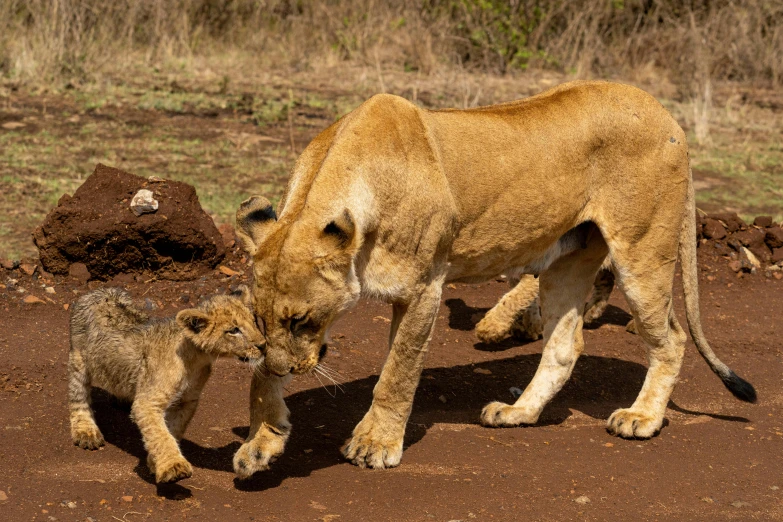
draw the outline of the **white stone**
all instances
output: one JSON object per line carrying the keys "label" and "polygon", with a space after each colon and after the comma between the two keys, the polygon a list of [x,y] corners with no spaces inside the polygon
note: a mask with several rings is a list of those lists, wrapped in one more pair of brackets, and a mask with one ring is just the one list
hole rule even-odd
{"label": "white stone", "polygon": [[131,210],[138,216],[147,213],[152,213],[158,210],[159,204],[157,200],[155,199],[152,191],[145,189],[141,189],[136,194],[131,201],[130,206]]}

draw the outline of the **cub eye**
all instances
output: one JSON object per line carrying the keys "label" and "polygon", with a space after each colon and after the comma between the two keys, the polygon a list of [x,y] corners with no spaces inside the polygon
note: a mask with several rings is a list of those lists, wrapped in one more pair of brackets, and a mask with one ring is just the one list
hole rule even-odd
{"label": "cub eye", "polygon": [[237,335],[241,334],[241,331],[239,327],[233,327],[233,328],[226,330],[226,333],[230,335]]}

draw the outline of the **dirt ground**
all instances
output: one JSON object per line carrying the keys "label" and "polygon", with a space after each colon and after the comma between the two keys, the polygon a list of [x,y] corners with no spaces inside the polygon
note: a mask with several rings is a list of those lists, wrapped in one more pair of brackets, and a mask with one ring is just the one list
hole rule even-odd
{"label": "dirt ground", "polygon": [[[96,390],[94,408],[108,445],[93,453],[71,445],[66,400],[68,337],[68,313],[63,306],[97,285],[123,286],[156,314],[171,315],[206,294],[224,290],[246,279],[225,269],[193,282],[135,281],[127,276],[108,283],[80,283],[61,276],[49,282],[26,275],[22,270],[1,271],[0,315],[0,517],[4,520],[142,521],[149,520],[409,521],[496,520],[783,520],[783,412],[781,340],[783,336],[783,281],[760,274],[736,276],[707,244],[700,247],[702,315],[707,336],[722,359],[756,386],[760,403],[752,405],[735,401],[689,343],[680,381],[669,405],[668,422],[660,435],[648,441],[624,440],[610,436],[603,427],[612,410],[632,404],[645,376],[645,354],[640,339],[624,331],[628,310],[618,291],[600,324],[585,331],[586,350],[566,387],[546,409],[538,425],[529,428],[489,429],[477,424],[481,406],[494,399],[512,401],[510,387],[524,388],[536,369],[542,346],[511,339],[496,345],[477,344],[472,327],[507,288],[502,282],[448,286],[406,436],[406,452],[399,468],[382,471],[359,469],[342,459],[338,450],[366,410],[387,350],[390,306],[364,301],[334,328],[334,342],[325,361],[342,375],[342,390],[323,386],[313,377],[296,377],[286,395],[295,428],[285,453],[270,469],[243,483],[234,479],[230,460],[248,431],[249,370],[236,361],[220,360],[181,448],[194,467],[194,476],[175,485],[156,486],[145,465],[145,452],[128,408]],[[223,265],[242,273],[244,265],[236,251]],[[675,302],[682,320],[682,297]],[[23,303],[35,295],[41,303]]]}

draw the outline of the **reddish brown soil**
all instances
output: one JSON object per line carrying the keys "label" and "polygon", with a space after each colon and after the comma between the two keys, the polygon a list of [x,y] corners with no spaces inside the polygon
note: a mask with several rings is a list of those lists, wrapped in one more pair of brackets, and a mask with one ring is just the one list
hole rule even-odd
{"label": "reddish brown soil", "polygon": [[[493,399],[511,400],[509,386],[524,388],[537,366],[542,344],[510,340],[498,345],[477,345],[472,326],[506,289],[501,283],[447,287],[427,365],[408,428],[405,455],[399,468],[383,471],[361,470],[344,461],[338,450],[368,406],[386,352],[390,307],[365,301],[334,329],[336,341],[325,361],[344,376],[343,391],[332,397],[312,376],[295,378],[287,397],[295,428],[285,454],[267,471],[246,482],[235,482],[230,461],[247,431],[248,371],[235,361],[220,361],[181,448],[194,467],[194,477],[174,485],[156,487],[147,469],[139,433],[128,417],[128,408],[96,393],[94,407],[108,444],[100,451],[88,452],[70,444],[66,403],[67,313],[62,305],[103,282],[84,285],[58,277],[53,295],[18,270],[0,272],[3,285],[11,275],[26,292],[0,288],[0,517],[4,520],[281,520],[363,521],[536,520],[783,520],[783,398],[781,394],[783,318],[783,282],[762,273],[736,275],[728,270],[726,261],[704,247],[699,249],[702,266],[702,315],[707,336],[722,359],[756,386],[760,403],[752,405],[735,401],[689,343],[682,373],[667,413],[668,425],[650,441],[621,440],[605,433],[604,422],[614,409],[632,404],[645,375],[645,353],[639,338],[624,332],[628,309],[617,291],[600,326],[585,330],[586,353],[579,361],[571,379],[535,427],[492,430],[477,425],[480,408]],[[165,305],[157,312],[167,315],[208,293],[222,291],[244,278],[217,273],[193,282],[132,282],[124,284],[135,296]],[[23,305],[21,298],[34,293],[45,303]],[[238,270],[241,266],[235,256],[226,263]],[[682,319],[682,297],[675,303]]]}

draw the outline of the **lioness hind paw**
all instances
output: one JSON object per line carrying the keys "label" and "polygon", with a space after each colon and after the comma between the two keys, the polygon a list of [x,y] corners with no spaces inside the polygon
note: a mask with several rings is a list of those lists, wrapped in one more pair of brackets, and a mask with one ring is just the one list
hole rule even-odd
{"label": "lioness hind paw", "polygon": [[531,425],[536,423],[539,416],[528,411],[525,408],[517,407],[496,401],[488,404],[483,409],[480,417],[482,425],[489,427],[513,427],[521,425]]}
{"label": "lioness hind paw", "polygon": [[618,409],[612,414],[607,422],[607,431],[611,434],[624,438],[635,439],[647,439],[652,437],[659,432],[664,420],[656,418],[631,409]]}

